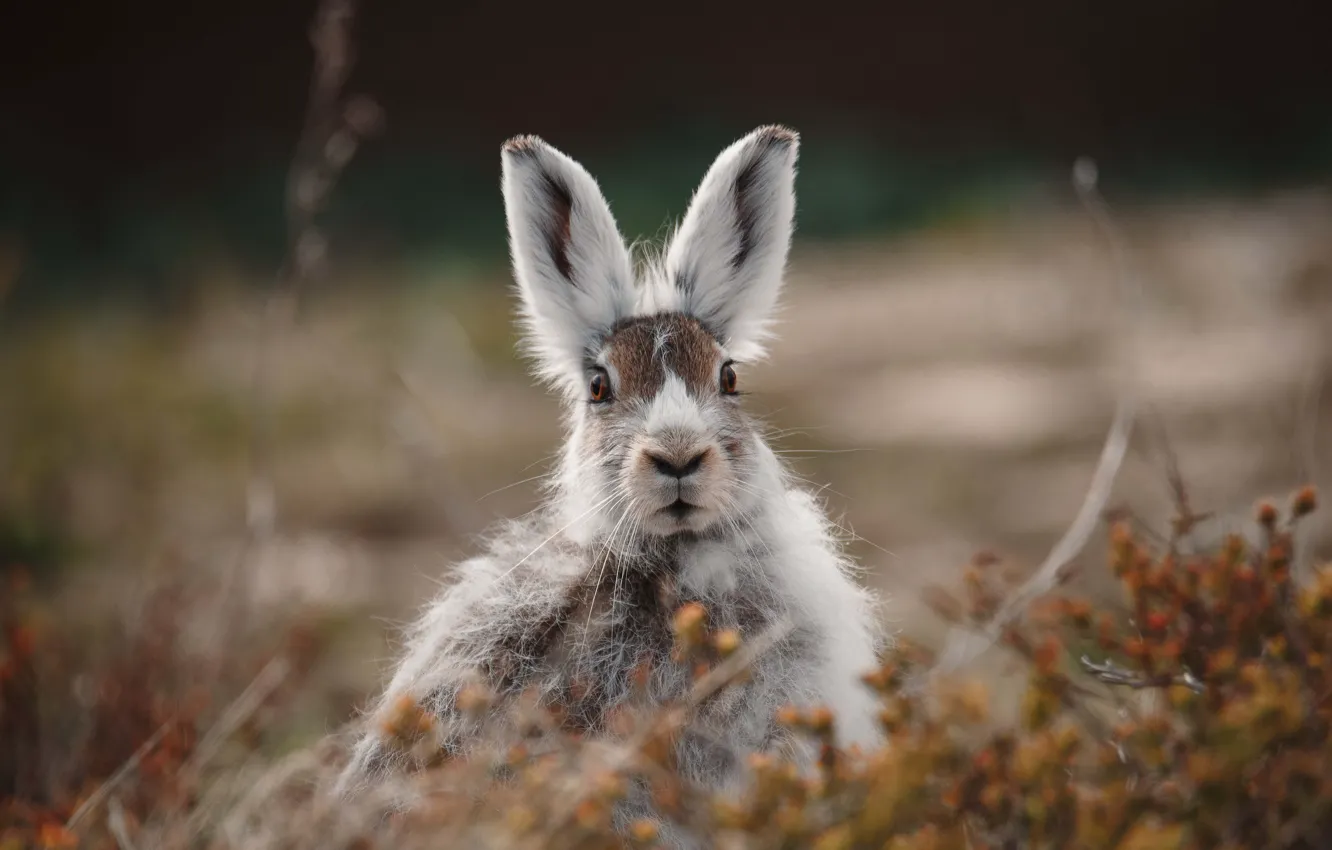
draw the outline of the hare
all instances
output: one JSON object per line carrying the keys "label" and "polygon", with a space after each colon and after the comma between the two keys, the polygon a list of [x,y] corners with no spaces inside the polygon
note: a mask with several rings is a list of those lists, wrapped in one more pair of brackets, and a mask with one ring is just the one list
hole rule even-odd
{"label": "hare", "polygon": [[[725,148],[708,171],[667,248],[639,277],[600,187],[581,165],[535,136],[515,137],[502,146],[503,193],[525,345],[539,377],[563,397],[568,439],[542,509],[493,533],[483,553],[457,566],[453,582],[429,605],[408,636],[405,654],[377,707],[382,714],[407,695],[442,720],[447,750],[465,751],[480,737],[480,723],[454,708],[460,688],[475,675],[500,697],[536,693],[582,732],[604,732],[608,713],[628,698],[637,664],[650,662],[649,697],[664,701],[685,696],[692,672],[671,660],[673,613],[683,601],[702,602],[714,627],[736,629],[744,640],[782,624],[781,638],[755,661],[746,680],[696,712],[676,748],[682,774],[718,791],[743,787],[747,752],[795,746],[774,720],[780,706],[824,704],[834,710],[839,744],[871,746],[880,740],[875,698],[859,677],[875,668],[879,643],[872,595],[858,584],[820,505],[786,469],[741,405],[744,369],[763,356],[792,236],[798,135],[787,128],[767,125]],[[362,734],[339,786],[348,790],[405,761],[370,728]]]}

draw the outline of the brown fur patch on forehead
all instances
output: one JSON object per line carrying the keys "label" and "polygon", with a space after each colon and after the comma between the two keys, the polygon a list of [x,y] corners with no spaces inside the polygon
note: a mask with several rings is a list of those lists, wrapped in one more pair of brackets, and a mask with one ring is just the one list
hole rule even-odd
{"label": "brown fur patch on forehead", "polygon": [[616,390],[621,396],[647,398],[653,396],[662,386],[668,371],[680,377],[692,391],[702,392],[715,387],[717,380],[716,367],[720,346],[715,337],[695,318],[682,313],[670,312],[624,319],[614,326],[608,339],[608,359],[618,373],[619,385]]}

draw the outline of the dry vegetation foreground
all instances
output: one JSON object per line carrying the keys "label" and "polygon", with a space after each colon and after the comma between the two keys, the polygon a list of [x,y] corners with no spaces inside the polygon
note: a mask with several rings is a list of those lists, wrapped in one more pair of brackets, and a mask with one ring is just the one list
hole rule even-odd
{"label": "dry vegetation foreground", "polygon": [[[609,804],[626,782],[657,780],[664,807],[729,847],[1314,847],[1329,839],[1332,583],[1314,567],[1329,560],[1332,527],[1307,493],[1274,516],[1253,514],[1259,496],[1289,494],[1327,471],[1332,439],[1332,202],[1319,196],[1152,211],[1125,222],[1148,302],[1124,323],[1108,251],[1080,216],[1040,215],[1009,225],[931,233],[895,243],[798,250],[775,358],[746,376],[781,448],[839,514],[905,642],[877,676],[893,746],[863,759],[828,750],[817,778],[763,762],[752,800],[714,803],[677,784],[660,758],[673,723],[669,710],[611,754],[570,743],[554,759],[498,752],[512,780],[476,804],[447,790],[491,773],[494,765],[442,766],[403,790],[429,802],[411,816],[380,817],[388,801],[322,807],[303,781],[327,775],[335,741],[306,749],[344,721],[382,676],[393,623],[409,616],[450,562],[493,517],[526,511],[559,437],[555,404],[532,387],[514,356],[505,278],[462,272],[410,276],[404,288],[369,279],[311,296],[268,356],[274,527],[247,516],[248,438],[257,311],[218,274],[187,319],[163,323],[132,313],[73,314],[9,327],[0,341],[0,553],[11,565],[0,657],[0,847],[17,846],[423,846],[447,833],[464,846],[595,846],[606,841]],[[1009,578],[1029,572],[1072,519],[1091,475],[1122,379],[1147,402],[1112,500],[1118,521],[1085,561],[1059,593],[1085,602],[1048,603],[964,678],[920,685],[948,620],[986,619]],[[1167,482],[1174,466],[1188,486],[1187,519]],[[430,733],[404,706],[406,744]],[[787,718],[817,737],[834,718]],[[980,548],[1004,553],[1002,564],[967,566]],[[682,659],[711,639],[682,634]]]}

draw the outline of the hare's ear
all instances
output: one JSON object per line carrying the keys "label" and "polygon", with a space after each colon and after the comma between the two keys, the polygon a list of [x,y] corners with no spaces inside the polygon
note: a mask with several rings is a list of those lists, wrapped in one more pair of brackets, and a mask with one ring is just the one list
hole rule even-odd
{"label": "hare's ear", "polygon": [[633,289],[631,260],[608,205],[595,181],[580,164],[535,136],[511,138],[502,148],[503,188],[514,272],[521,296],[526,348],[535,357],[539,375],[558,387],[571,392],[580,388],[588,353],[615,322],[632,311]]}
{"label": "hare's ear", "polygon": [[795,168],[798,150],[798,134],[784,127],[770,126],[755,130],[722,152],[704,177],[666,255],[664,285],[675,290],[666,297],[719,334],[734,357],[752,359],[761,356],[767,329],[780,290],[793,228]]}

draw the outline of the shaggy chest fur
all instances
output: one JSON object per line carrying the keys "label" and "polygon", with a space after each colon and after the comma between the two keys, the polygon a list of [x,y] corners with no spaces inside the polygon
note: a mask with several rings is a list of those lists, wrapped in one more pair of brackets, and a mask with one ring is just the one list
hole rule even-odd
{"label": "shaggy chest fur", "polygon": [[527,638],[504,661],[501,675],[504,688],[522,688],[526,677],[541,682],[546,704],[559,707],[567,730],[595,734],[604,730],[608,713],[631,697],[636,678],[647,687],[649,697],[657,701],[683,696],[684,677],[671,658],[673,635],[671,621],[677,606],[693,599],[681,598],[678,562],[653,560],[630,564],[616,557],[607,577],[599,582],[590,581],[579,584],[549,623],[539,625],[535,639]]}
{"label": "shaggy chest fur", "polygon": [[[606,731],[611,714],[637,697],[652,706],[683,698],[694,682],[689,664],[675,657],[674,617],[680,606],[695,601],[706,607],[709,628],[735,630],[743,640],[755,638],[786,613],[770,582],[748,577],[744,564],[757,564],[756,553],[740,549],[729,554],[741,568],[734,571],[739,578],[720,591],[691,582],[692,562],[709,547],[706,542],[674,541],[654,552],[632,556],[612,555],[566,547],[562,554],[585,561],[583,576],[550,596],[552,603],[542,616],[527,616],[513,622],[509,633],[489,635],[489,652],[478,646],[476,671],[500,699],[494,710],[497,715],[506,710],[508,701],[523,694],[535,694],[544,708],[554,709],[566,731],[596,735]],[[756,666],[749,682],[734,686],[701,705],[695,723],[728,738],[734,725],[755,716],[748,706],[757,690],[779,678],[790,678],[791,669],[814,659],[808,633],[797,628],[782,641],[783,645]],[[441,709],[457,697],[457,686],[449,683],[431,695],[428,701]],[[451,750],[467,751],[464,728],[447,743]],[[542,580],[538,575],[514,577],[517,584]],[[768,738],[766,731],[747,730],[746,738]]]}

